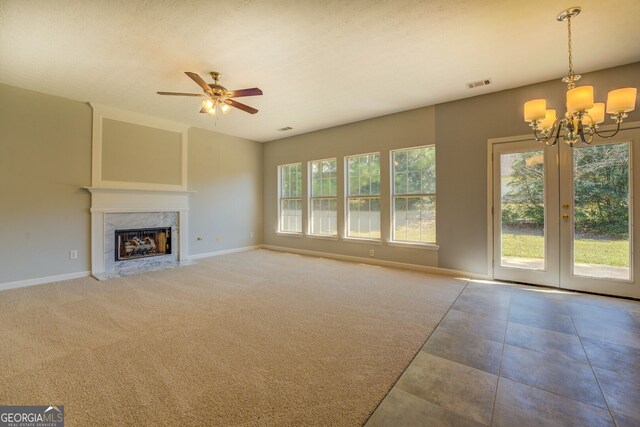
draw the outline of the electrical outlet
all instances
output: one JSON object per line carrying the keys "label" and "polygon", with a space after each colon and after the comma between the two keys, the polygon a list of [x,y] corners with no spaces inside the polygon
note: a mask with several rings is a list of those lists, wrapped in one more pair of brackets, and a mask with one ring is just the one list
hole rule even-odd
{"label": "electrical outlet", "polygon": [[71,250],[70,253],[70,259],[76,259],[78,258],[78,254],[77,250]]}
{"label": "electrical outlet", "polygon": [[374,249],[370,249],[369,253],[372,258],[375,254],[375,253]]}
{"label": "electrical outlet", "polygon": [[220,235],[216,235],[216,239],[217,241],[221,240],[221,236]]}

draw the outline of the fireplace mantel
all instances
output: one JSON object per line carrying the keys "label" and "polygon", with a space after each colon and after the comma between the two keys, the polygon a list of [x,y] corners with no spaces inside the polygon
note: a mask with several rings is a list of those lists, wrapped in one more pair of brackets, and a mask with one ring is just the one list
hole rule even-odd
{"label": "fireplace mantel", "polygon": [[97,187],[83,187],[92,194],[91,205],[91,212],[160,212],[189,210],[189,196],[194,191],[168,190],[132,189]]}
{"label": "fireplace mantel", "polygon": [[104,277],[105,269],[105,216],[110,214],[125,213],[140,213],[177,212],[177,261],[186,261],[188,257],[188,223],[189,197],[192,191],[174,190],[95,187],[84,187],[91,195],[91,252],[92,276],[99,278]]}

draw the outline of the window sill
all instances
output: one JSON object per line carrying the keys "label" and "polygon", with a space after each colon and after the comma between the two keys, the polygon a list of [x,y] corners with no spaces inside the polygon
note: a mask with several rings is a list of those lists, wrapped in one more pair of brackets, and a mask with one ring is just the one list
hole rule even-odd
{"label": "window sill", "polygon": [[301,237],[305,236],[301,233],[287,232],[281,232],[279,231],[275,234],[279,236],[290,237]]}
{"label": "window sill", "polygon": [[424,243],[404,242],[391,241],[387,242],[388,246],[396,247],[411,248],[429,250],[439,250],[439,245],[431,243]]}
{"label": "window sill", "polygon": [[343,237],[343,241],[353,243],[369,244],[376,245],[382,245],[382,241],[379,239],[354,238],[352,237]]}
{"label": "window sill", "polygon": [[337,235],[336,236],[328,235],[323,235],[307,234],[306,237],[314,239],[327,240],[332,240],[336,241],[339,239]]}

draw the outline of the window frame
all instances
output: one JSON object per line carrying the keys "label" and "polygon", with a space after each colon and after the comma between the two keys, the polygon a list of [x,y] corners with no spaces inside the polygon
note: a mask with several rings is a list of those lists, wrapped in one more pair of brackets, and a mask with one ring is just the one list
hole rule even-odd
{"label": "window frame", "polygon": [[[389,174],[390,178],[389,187],[390,198],[389,209],[390,213],[389,232],[389,241],[386,243],[390,246],[407,247],[413,247],[429,249],[439,249],[437,242],[437,230],[434,229],[435,241],[431,242],[425,242],[401,240],[397,240],[395,234],[396,214],[395,210],[396,198],[411,198],[430,197],[437,201],[437,191],[430,193],[407,193],[397,195],[395,191],[395,168],[394,161],[395,153],[404,151],[407,152],[413,150],[427,148],[433,148],[437,156],[436,144],[427,144],[418,146],[408,147],[389,150],[389,163],[390,167]],[[437,160],[434,156],[434,160],[437,166]],[[437,173],[436,175],[436,184],[437,182]],[[437,225],[437,216],[435,221]]]}
{"label": "window frame", "polygon": [[[382,210],[382,175],[381,170],[382,158],[382,154],[379,150],[374,152],[371,152],[344,156],[344,197],[345,201],[344,208],[344,222],[345,222],[343,239],[347,240],[367,242],[378,243],[382,243],[382,215],[380,215],[380,221],[379,230],[380,236],[376,238],[374,237],[358,237],[349,235],[350,228],[349,207],[349,202],[353,199],[359,200],[366,199],[377,199],[381,212]],[[380,170],[378,175],[379,181],[379,190],[377,195],[368,195],[350,196],[349,193],[350,178],[349,167],[349,159],[353,158],[378,155],[379,168]]]}
{"label": "window frame", "polygon": [[[329,157],[331,158],[326,158],[311,160],[307,162],[307,167],[308,213],[307,217],[308,220],[306,233],[306,237],[335,240],[339,238],[338,227],[338,208],[337,204],[338,200],[338,161],[337,157]],[[335,161],[335,196],[314,196],[313,193],[313,163],[323,162],[326,161]],[[336,230],[335,234],[316,233],[312,232],[313,228],[313,204],[314,200],[334,200],[336,208],[335,211],[336,215],[335,218]]]}
{"label": "window frame", "polygon": [[[302,188],[303,180],[303,162],[295,162],[284,164],[277,166],[278,182],[278,220],[277,233],[279,234],[295,236],[303,236],[303,200],[303,186]],[[300,203],[300,231],[287,231],[283,230],[282,217],[282,207],[283,201],[296,201]],[[283,181],[283,168],[296,165],[300,165],[299,197],[283,197],[282,189]]]}

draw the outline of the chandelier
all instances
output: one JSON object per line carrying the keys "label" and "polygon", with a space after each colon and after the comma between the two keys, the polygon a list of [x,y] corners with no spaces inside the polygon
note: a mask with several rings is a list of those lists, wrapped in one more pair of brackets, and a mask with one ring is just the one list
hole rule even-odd
{"label": "chandelier", "polygon": [[[524,104],[524,118],[532,129],[536,141],[551,145],[555,145],[561,137],[571,148],[576,143],[580,141],[585,144],[591,144],[594,135],[605,138],[610,138],[617,134],[623,121],[627,117],[627,113],[635,109],[637,88],[624,88],[613,90],[608,93],[606,107],[604,103],[594,103],[594,86],[582,86],[576,87],[575,83],[582,77],[574,73],[573,66],[571,28],[571,19],[581,13],[581,7],[577,6],[562,11],[557,17],[557,21],[566,21],[568,29],[568,46],[569,74],[561,80],[567,84],[566,103],[567,110],[564,116],[557,118],[555,109],[547,109],[546,99],[536,99],[528,101]],[[598,125],[604,121],[606,112],[617,125],[614,132],[606,136],[598,130]]]}

